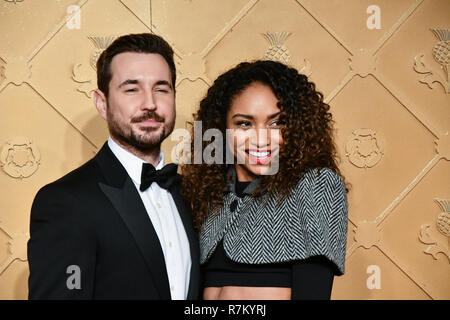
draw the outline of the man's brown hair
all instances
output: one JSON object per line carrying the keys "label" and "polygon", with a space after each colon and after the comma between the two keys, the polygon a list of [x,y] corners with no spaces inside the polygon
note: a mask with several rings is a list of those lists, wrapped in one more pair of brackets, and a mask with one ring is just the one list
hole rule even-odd
{"label": "man's brown hair", "polygon": [[172,86],[175,91],[176,74],[176,70],[173,58],[173,50],[169,44],[161,37],[150,33],[143,33],[141,34],[131,34],[122,36],[118,38],[107,48],[101,54],[97,62],[97,84],[99,89],[108,97],[109,91],[109,84],[112,77],[110,66],[113,57],[121,53],[127,52],[148,53],[160,54],[165,59],[169,66],[172,79]]}

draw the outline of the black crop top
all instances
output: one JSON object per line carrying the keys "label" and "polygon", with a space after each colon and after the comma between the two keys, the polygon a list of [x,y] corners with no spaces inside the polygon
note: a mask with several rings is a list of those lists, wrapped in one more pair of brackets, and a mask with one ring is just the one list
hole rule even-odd
{"label": "black crop top", "polygon": [[[330,299],[334,275],[334,266],[325,256],[317,256],[302,260],[281,263],[259,264],[247,264],[234,262],[227,257],[221,241],[212,256],[202,267],[204,278],[204,287],[240,286],[261,287],[291,287],[291,299],[295,300],[300,299],[304,300],[311,299]],[[240,198],[244,196],[243,191],[250,182],[236,182],[235,191]]]}

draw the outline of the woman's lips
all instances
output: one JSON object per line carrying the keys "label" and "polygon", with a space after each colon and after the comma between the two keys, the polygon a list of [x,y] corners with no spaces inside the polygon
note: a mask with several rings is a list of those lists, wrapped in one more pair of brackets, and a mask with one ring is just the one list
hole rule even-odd
{"label": "woman's lips", "polygon": [[272,158],[272,152],[270,151],[260,151],[246,150],[245,153],[248,158],[249,158],[250,162],[250,164],[264,165],[270,162]]}

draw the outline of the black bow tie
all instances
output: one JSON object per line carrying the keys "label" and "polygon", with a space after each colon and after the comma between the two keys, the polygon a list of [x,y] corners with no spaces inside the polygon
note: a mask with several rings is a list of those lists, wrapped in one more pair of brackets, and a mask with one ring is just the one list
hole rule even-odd
{"label": "black bow tie", "polygon": [[156,170],[152,164],[147,163],[143,163],[141,176],[141,180],[140,191],[144,191],[150,187],[153,182],[157,182],[160,187],[168,190],[177,177],[177,164],[172,163],[165,166],[160,170]]}

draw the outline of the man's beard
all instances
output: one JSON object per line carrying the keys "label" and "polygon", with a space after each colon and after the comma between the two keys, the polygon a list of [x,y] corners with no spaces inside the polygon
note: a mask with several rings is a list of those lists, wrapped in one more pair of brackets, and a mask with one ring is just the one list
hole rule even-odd
{"label": "man's beard", "polygon": [[[132,118],[130,124],[125,124],[115,118],[114,114],[111,112],[108,106],[107,113],[107,123],[111,136],[123,144],[144,152],[156,148],[160,148],[161,144],[164,140],[172,131],[174,127],[174,120],[170,123],[168,129],[164,125],[164,119],[154,112],[152,111],[147,111],[140,116]],[[133,123],[137,123],[148,119],[152,119],[163,124],[162,131],[160,126],[156,128],[152,127],[141,127],[140,130],[145,132],[139,133],[132,125]]]}

